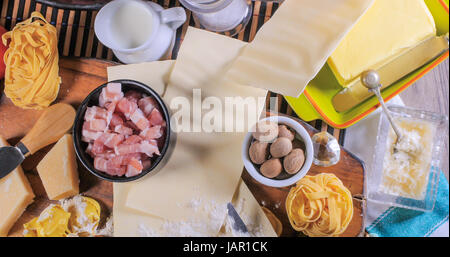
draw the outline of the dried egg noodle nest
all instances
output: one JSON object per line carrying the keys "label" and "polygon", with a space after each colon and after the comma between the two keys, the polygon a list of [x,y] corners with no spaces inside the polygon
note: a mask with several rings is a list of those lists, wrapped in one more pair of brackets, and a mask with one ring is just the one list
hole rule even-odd
{"label": "dried egg noodle nest", "polygon": [[312,237],[331,236],[337,236],[343,233],[348,226],[353,216],[353,205],[351,193],[334,174],[323,173],[315,176],[306,176],[299,181],[290,191],[286,200],[286,208],[289,219],[292,226],[296,231],[302,232],[308,236]]}
{"label": "dried egg noodle nest", "polygon": [[2,41],[5,46],[10,38],[11,41],[9,47],[5,53],[4,57],[4,61],[6,65],[5,80],[5,87],[4,91],[7,97],[9,97],[15,105],[27,109],[42,109],[48,107],[57,97],[61,80],[58,74],[58,63],[57,32],[55,27],[48,23],[42,15],[38,12],[33,12],[30,18],[16,25],[13,30],[6,33],[2,36]]}

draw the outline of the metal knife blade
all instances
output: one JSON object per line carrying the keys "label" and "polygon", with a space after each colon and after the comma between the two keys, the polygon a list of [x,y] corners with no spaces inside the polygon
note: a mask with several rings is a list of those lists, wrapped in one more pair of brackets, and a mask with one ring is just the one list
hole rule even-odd
{"label": "metal knife blade", "polygon": [[6,146],[0,148],[0,179],[6,176],[7,175],[16,168],[24,161],[25,157],[22,152],[18,147]]}
{"label": "metal knife blade", "polygon": [[[379,73],[382,90],[401,79],[413,71],[419,68],[440,56],[449,50],[449,36],[448,33],[445,35],[431,38],[426,40],[405,52],[391,61],[383,65],[375,70]],[[370,97],[374,95],[363,86],[359,77],[358,76],[351,84],[332,98],[333,105],[338,112],[344,112],[354,107]]]}
{"label": "metal knife blade", "polygon": [[239,232],[242,233],[248,234],[248,230],[245,224],[237,212],[232,204],[233,203],[228,203],[227,206],[228,212],[228,216],[230,216],[234,222],[231,224],[234,230]]}

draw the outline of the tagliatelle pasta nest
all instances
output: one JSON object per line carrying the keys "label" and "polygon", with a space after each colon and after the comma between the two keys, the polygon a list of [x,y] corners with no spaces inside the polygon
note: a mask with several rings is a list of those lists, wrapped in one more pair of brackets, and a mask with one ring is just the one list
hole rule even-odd
{"label": "tagliatelle pasta nest", "polygon": [[323,173],[315,176],[306,176],[299,181],[290,191],[286,200],[286,208],[289,219],[292,226],[296,231],[302,232],[308,236],[313,237],[337,236],[343,233],[347,228],[353,216],[353,207],[352,196],[350,192],[334,174]]}
{"label": "tagliatelle pasta nest", "polygon": [[13,30],[6,33],[2,36],[2,41],[5,46],[10,39],[9,47],[4,55],[4,61],[6,65],[5,78],[5,87],[4,91],[7,97],[9,97],[15,105],[27,109],[42,109],[48,107],[56,98],[58,94],[61,80],[58,74],[59,69],[58,65],[57,32],[55,27],[47,22],[43,16],[38,12],[33,12],[30,18],[16,25]]}

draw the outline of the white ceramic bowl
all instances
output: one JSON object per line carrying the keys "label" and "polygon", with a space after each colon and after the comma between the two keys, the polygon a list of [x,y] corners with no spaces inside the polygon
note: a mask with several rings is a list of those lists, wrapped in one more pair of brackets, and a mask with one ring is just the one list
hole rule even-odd
{"label": "white ceramic bowl", "polygon": [[301,138],[304,143],[305,147],[305,161],[300,171],[294,175],[286,179],[271,179],[264,176],[259,172],[257,166],[254,165],[250,159],[248,151],[251,143],[253,139],[252,132],[247,133],[244,139],[242,150],[242,156],[245,168],[252,177],[259,182],[265,185],[272,187],[284,187],[289,186],[294,184],[306,175],[310,168],[312,164],[313,160],[313,146],[312,141],[310,136],[303,126],[299,123],[291,118],[280,116],[273,116],[262,119],[261,121],[268,120],[281,124],[285,125],[294,130]]}

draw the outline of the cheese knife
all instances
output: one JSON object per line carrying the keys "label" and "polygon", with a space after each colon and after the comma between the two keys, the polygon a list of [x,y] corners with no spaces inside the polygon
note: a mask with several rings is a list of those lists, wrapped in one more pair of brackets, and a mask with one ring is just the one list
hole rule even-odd
{"label": "cheese knife", "polygon": [[236,231],[240,233],[247,234],[249,233],[247,228],[245,224],[237,212],[232,204],[233,203],[228,203],[227,206],[228,211],[228,215],[233,221],[231,225],[234,231]]}
{"label": "cheese knife", "polygon": [[67,104],[59,103],[47,108],[40,117],[33,127],[23,139],[15,146],[0,147],[0,179],[7,175],[16,168],[24,161],[26,157],[33,154],[44,147],[56,142],[72,127],[76,113],[73,107]]}
{"label": "cheese knife", "polygon": [[[431,38],[424,41],[413,48],[410,49],[386,64],[375,70],[379,74],[381,86],[380,90],[385,88],[417,69],[430,62],[449,50],[449,33],[445,35]],[[356,78],[351,84],[332,98],[333,105],[338,112],[344,112],[349,110],[359,104],[373,95],[361,82],[360,78]]]}

